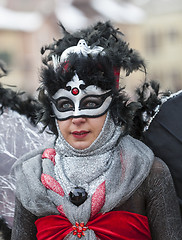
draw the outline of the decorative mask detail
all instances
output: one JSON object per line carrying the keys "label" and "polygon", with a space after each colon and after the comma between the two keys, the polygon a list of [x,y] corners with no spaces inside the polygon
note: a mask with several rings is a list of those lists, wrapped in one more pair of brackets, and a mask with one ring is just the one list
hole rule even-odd
{"label": "decorative mask detail", "polygon": [[53,110],[58,120],[65,120],[72,117],[98,117],[104,114],[108,109],[111,103],[112,99],[111,94],[111,90],[109,90],[105,91],[98,87],[94,85],[90,85],[86,87],[84,81],[79,79],[78,75],[75,72],[75,74],[71,81],[67,83],[66,88],[64,89],[60,89],[53,95],[51,99],[52,101]]}
{"label": "decorative mask detail", "polygon": [[80,39],[77,45],[68,48],[63,52],[61,56],[53,55],[52,56],[53,63],[54,69],[56,72],[59,67],[61,63],[66,62],[69,56],[69,54],[74,53],[75,53],[79,56],[80,55],[86,56],[91,55],[93,57],[99,54],[105,55],[104,54],[106,53],[103,50],[104,48],[100,46],[94,46],[92,49],[91,47],[87,45],[86,41],[84,39]]}

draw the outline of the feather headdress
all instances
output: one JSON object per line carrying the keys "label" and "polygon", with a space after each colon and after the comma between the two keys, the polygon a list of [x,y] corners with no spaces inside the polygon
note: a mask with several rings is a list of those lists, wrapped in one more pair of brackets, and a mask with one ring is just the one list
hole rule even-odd
{"label": "feather headdress", "polygon": [[127,42],[123,40],[123,34],[112,26],[110,22],[99,22],[95,25],[71,34],[66,31],[64,27],[60,24],[64,34],[63,38],[60,39],[47,46],[42,47],[41,52],[44,56],[48,51],[48,53],[43,59],[44,66],[41,73],[42,81],[42,86],[39,88],[40,92],[40,99],[43,103],[45,108],[42,112],[41,120],[47,125],[54,125],[54,114],[51,108],[50,99],[59,89],[65,89],[67,84],[73,77],[76,73],[84,82],[86,86],[94,85],[105,91],[110,90],[112,91],[112,103],[110,107],[115,123],[120,125],[124,123],[129,123],[130,115],[133,114],[133,106],[131,111],[131,105],[126,105],[128,99],[118,85],[120,69],[125,71],[127,76],[134,71],[140,70],[146,73],[144,61],[136,51],[130,48]]}

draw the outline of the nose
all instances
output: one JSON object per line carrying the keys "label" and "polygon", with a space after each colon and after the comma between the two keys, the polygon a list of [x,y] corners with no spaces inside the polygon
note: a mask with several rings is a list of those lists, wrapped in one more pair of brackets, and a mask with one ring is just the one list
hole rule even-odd
{"label": "nose", "polygon": [[86,118],[79,117],[77,118],[72,118],[72,123],[76,125],[80,125],[86,122]]}

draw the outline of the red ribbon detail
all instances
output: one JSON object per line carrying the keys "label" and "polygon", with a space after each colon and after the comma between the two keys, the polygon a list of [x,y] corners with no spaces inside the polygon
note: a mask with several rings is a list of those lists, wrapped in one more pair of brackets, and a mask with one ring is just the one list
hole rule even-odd
{"label": "red ribbon detail", "polygon": [[50,159],[53,163],[55,166],[55,157],[56,153],[55,149],[49,148],[45,150],[42,155],[42,159],[46,159],[44,158]]}
{"label": "red ribbon detail", "polygon": [[[93,230],[98,238],[102,240],[129,240],[133,239],[140,240],[152,240],[147,217],[142,215],[124,211],[113,211],[103,214],[99,213],[94,216],[85,226],[89,229]],[[70,233],[75,231],[74,228],[67,218],[61,215],[51,215],[49,216],[43,217],[39,219],[35,222],[37,229],[37,236],[36,234],[38,240],[59,240],[63,239]],[[78,234],[78,231],[75,233]]]}
{"label": "red ribbon detail", "polygon": [[46,188],[51,190],[55,192],[61,196],[63,197],[64,196],[64,192],[61,186],[54,178],[47,174],[42,173],[41,176],[41,181],[42,183]]}
{"label": "red ribbon detail", "polygon": [[105,202],[105,181],[99,185],[96,190],[92,197],[91,212],[91,217],[92,217],[100,211],[103,206]]}

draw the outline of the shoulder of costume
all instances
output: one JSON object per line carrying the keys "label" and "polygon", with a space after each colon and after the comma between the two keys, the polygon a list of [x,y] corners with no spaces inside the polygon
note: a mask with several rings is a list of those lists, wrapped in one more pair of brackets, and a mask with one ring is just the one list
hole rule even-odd
{"label": "shoulder of costume", "polygon": [[166,163],[161,159],[157,157],[155,157],[154,160],[153,165],[152,165],[150,173],[155,175],[155,177],[159,176],[160,177],[168,175],[170,175],[170,172],[168,167]]}
{"label": "shoulder of costume", "polygon": [[[13,174],[16,180],[16,189],[15,194],[17,198],[27,210],[37,216],[42,216],[48,214],[56,214],[57,210],[55,206],[48,197],[46,187],[42,184],[41,180],[41,176],[43,171],[42,160],[42,155],[46,150],[45,148],[41,148],[39,149],[31,152],[25,155],[19,160],[15,163],[12,170],[12,174]],[[48,161],[50,165],[52,161]]]}
{"label": "shoulder of costume", "polygon": [[137,150],[138,153],[142,153],[143,151],[143,155],[147,155],[151,157],[149,158],[154,158],[154,154],[152,150],[143,142],[141,140],[137,139],[130,135],[127,135],[123,137],[122,140],[123,141],[127,142],[125,143],[129,145],[130,145],[133,150]]}
{"label": "shoulder of costume", "polygon": [[34,150],[31,151],[22,156],[19,160],[16,161],[12,167],[12,168],[11,172],[13,176],[18,170],[18,169],[22,168],[23,164],[25,164],[29,162],[33,163],[32,164],[32,167],[37,167],[33,164],[36,163],[41,165],[43,153],[47,150],[50,149],[54,149],[52,148],[47,148],[43,147],[45,148],[41,148]]}

